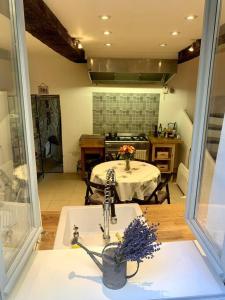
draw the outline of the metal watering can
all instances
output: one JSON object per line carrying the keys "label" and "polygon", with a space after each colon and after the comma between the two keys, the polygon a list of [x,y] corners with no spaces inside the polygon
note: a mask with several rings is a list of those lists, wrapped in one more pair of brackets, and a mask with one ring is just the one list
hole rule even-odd
{"label": "metal watering can", "polygon": [[[109,288],[114,290],[122,288],[126,284],[127,280],[127,279],[131,278],[136,275],[139,269],[139,264],[137,261],[137,268],[135,272],[131,275],[127,275],[127,263],[128,262],[124,261],[120,263],[116,262],[115,257],[115,251],[118,246],[118,243],[110,243],[106,245],[103,249],[102,253],[91,251],[83,245],[77,241],[76,244],[86,251],[86,252],[92,259],[101,271],[103,275],[103,276],[102,280],[104,285]],[[102,258],[102,265],[100,262],[96,257],[98,257]]]}

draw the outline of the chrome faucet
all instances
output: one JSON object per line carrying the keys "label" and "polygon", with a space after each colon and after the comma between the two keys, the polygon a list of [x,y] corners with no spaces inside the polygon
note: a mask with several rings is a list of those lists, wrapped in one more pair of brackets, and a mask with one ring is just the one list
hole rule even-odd
{"label": "chrome faucet", "polygon": [[115,212],[115,196],[114,192],[115,182],[115,170],[110,168],[107,172],[106,177],[105,196],[105,198],[103,204],[104,228],[103,226],[103,238],[107,244],[110,240],[109,227],[109,220],[111,217],[111,224],[113,224],[117,223],[117,220]]}
{"label": "chrome faucet", "polygon": [[79,228],[75,225],[74,224],[73,231],[73,239],[71,241],[71,245],[73,245],[77,244],[79,237]]}

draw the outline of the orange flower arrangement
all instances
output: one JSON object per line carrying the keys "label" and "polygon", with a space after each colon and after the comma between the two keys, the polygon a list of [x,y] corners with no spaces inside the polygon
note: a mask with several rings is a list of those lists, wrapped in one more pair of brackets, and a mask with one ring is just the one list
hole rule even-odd
{"label": "orange flower arrangement", "polygon": [[123,156],[125,160],[126,159],[130,159],[133,158],[135,152],[135,148],[133,146],[129,145],[124,145],[122,146],[121,146],[119,150],[119,154]]}

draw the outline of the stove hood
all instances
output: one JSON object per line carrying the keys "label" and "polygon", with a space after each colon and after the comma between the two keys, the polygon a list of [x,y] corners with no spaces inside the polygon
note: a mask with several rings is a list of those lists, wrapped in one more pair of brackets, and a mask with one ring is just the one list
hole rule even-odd
{"label": "stove hood", "polygon": [[172,76],[176,74],[177,70],[177,60],[173,59],[128,59],[106,58],[89,58],[87,62],[88,64],[88,71],[91,79],[93,83],[110,84],[150,84],[165,85]]}

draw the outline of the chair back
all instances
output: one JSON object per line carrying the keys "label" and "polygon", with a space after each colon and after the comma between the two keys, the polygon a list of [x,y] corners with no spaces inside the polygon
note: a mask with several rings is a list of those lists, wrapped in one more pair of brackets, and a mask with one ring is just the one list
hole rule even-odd
{"label": "chair back", "polygon": [[[105,185],[96,183],[90,181],[90,179],[86,178],[85,181],[87,187],[86,191],[85,200],[85,205],[87,205],[91,204],[91,201],[90,196],[94,194],[95,191],[93,189],[100,191],[104,193],[105,189]],[[119,199],[115,186],[110,186],[111,192],[114,196],[114,200],[116,204],[117,203],[119,202]]]}
{"label": "chair back", "polygon": [[[153,199],[155,199],[155,203],[157,204],[159,203],[157,195],[157,193],[163,189],[165,187],[166,187],[166,191],[168,195],[167,196],[169,199],[169,193],[168,184],[172,176],[172,173],[169,174],[165,176],[167,177],[163,180],[165,181],[160,181],[155,189],[152,193],[148,198],[146,201],[150,202]],[[168,202],[169,203],[170,199]]]}
{"label": "chair back", "polygon": [[137,199],[133,199],[132,202],[138,203],[139,205],[154,204],[159,204],[163,203],[159,200],[158,196],[158,194],[164,187],[166,188],[165,197],[163,198],[163,202],[166,198],[169,205],[170,203],[170,196],[168,184],[172,176],[172,174],[168,174],[165,179],[164,181],[160,181],[155,189],[150,196],[146,197],[148,198],[144,200]]}
{"label": "chair back", "polygon": [[106,156],[106,161],[108,161],[119,160],[121,157],[122,156],[118,153],[114,155],[111,153],[107,153]]}
{"label": "chair back", "polygon": [[101,158],[100,158],[93,160],[94,161],[88,163],[88,165],[86,169],[87,169],[87,175],[88,179],[90,179],[93,168],[97,165],[104,162],[105,161]]}
{"label": "chair back", "polygon": [[165,186],[166,188],[166,186],[169,182],[172,176],[172,173],[171,173],[167,175],[166,176],[164,180],[165,181],[160,181],[156,189],[154,190],[161,191]]}

